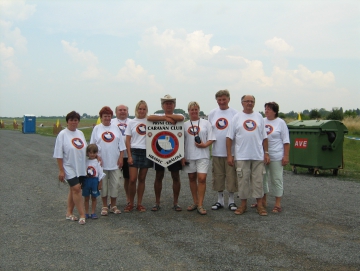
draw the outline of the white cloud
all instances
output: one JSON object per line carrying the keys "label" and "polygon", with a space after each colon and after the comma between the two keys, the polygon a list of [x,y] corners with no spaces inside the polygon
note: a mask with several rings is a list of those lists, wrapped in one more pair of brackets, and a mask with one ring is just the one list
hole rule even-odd
{"label": "white cloud", "polygon": [[5,77],[11,81],[15,81],[19,79],[21,74],[21,70],[16,66],[13,59],[15,50],[11,47],[6,47],[4,43],[2,42],[0,43],[0,47],[1,73],[7,76]]}
{"label": "white cloud", "polygon": [[203,31],[195,31],[191,33],[188,33],[184,30],[166,30],[162,33],[159,33],[157,27],[153,27],[147,30],[140,43],[140,46],[147,51],[153,51],[163,62],[168,73],[172,75],[176,79],[182,81],[189,81],[194,74],[204,69],[205,68],[198,65],[198,62],[211,59],[223,49],[219,46],[210,46],[211,34],[204,34]]}
{"label": "white cloud", "polygon": [[0,27],[3,37],[3,41],[8,45],[12,45],[18,52],[25,53],[27,52],[27,39],[21,34],[21,30],[17,27],[13,28],[12,30],[13,23],[6,21],[0,20]]}
{"label": "white cloud", "polygon": [[90,51],[79,50],[76,46],[76,42],[71,44],[69,42],[62,40],[61,42],[65,51],[73,60],[74,61],[84,66],[85,66],[86,70],[82,72],[81,76],[85,79],[97,79],[101,78],[101,72],[99,68],[97,67],[98,63],[98,58]]}
{"label": "white cloud", "polygon": [[33,5],[25,4],[25,1],[21,0],[1,0],[0,3],[1,16],[9,20],[26,20],[36,12],[36,5]]}
{"label": "white cloud", "polygon": [[266,41],[265,44],[268,47],[274,50],[274,51],[281,52],[291,52],[295,49],[293,47],[286,43],[283,39],[275,37],[274,38]]}
{"label": "white cloud", "polygon": [[116,77],[116,80],[123,82],[127,82],[134,83],[140,85],[144,85],[150,88],[148,90],[155,92],[160,91],[161,91],[162,87],[156,82],[155,77],[154,75],[149,75],[147,71],[140,65],[136,65],[134,60],[132,59],[127,59],[124,67],[120,69]]}

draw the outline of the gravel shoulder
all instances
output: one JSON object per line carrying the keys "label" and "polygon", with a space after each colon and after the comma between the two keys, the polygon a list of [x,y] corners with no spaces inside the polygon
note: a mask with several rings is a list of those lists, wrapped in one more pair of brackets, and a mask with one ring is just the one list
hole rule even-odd
{"label": "gravel shoulder", "polygon": [[[107,270],[315,270],[360,270],[360,183],[340,180],[332,177],[314,177],[310,175],[294,175],[290,172],[284,172],[285,192],[283,200],[283,212],[279,214],[270,213],[274,200],[269,198],[268,217],[261,217],[250,207],[244,215],[236,216],[226,208],[216,211],[211,211],[211,206],[217,199],[216,193],[211,190],[211,173],[208,177],[204,207],[208,210],[208,215],[204,216],[185,210],[192,201],[186,174],[181,172],[182,187],[179,202],[185,211],[175,212],[172,208],[172,183],[170,174],[166,171],[162,195],[161,209],[158,213],[149,211],[154,202],[153,182],[155,173],[152,169],[148,172],[143,205],[148,209],[145,213],[134,211],[128,214],[112,215],[95,220],[91,220],[84,226],[65,220],[66,202],[68,187],[57,182],[58,169],[55,161],[52,157],[55,138],[31,134],[23,134],[16,131],[0,130],[1,208],[1,229],[0,270],[72,270],[76,269]],[[122,189],[118,199],[118,205],[122,210],[126,202]],[[100,199],[97,206],[100,215]]]}

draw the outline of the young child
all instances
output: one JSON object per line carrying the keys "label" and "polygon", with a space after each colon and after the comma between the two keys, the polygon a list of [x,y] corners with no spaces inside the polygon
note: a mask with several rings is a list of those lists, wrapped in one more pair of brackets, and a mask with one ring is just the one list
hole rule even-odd
{"label": "young child", "polygon": [[[101,166],[97,158],[98,148],[96,144],[89,144],[86,149],[86,153],[88,157],[87,162],[86,160],[87,176],[83,184],[82,191],[82,195],[85,199],[85,213],[86,219],[92,218],[93,219],[97,219],[98,217],[95,212],[96,208],[97,200],[96,198],[100,195],[99,191],[102,187],[102,179],[105,175]],[[89,204],[90,196],[91,194],[92,206],[91,215],[89,215]]]}

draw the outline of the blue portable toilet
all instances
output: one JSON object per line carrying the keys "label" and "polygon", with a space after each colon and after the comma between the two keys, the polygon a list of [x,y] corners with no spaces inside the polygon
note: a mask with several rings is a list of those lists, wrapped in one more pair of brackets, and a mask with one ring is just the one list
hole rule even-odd
{"label": "blue portable toilet", "polygon": [[36,133],[36,116],[34,115],[29,114],[25,114],[24,116],[23,125],[23,132],[24,134],[29,133]]}

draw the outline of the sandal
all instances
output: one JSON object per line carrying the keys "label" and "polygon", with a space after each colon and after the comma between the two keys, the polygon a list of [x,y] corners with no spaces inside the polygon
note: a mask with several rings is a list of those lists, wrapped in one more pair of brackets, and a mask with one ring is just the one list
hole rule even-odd
{"label": "sandal", "polygon": [[203,208],[203,206],[198,206],[197,208],[197,212],[201,215],[206,215],[207,213],[206,209]]}
{"label": "sandal", "polygon": [[183,209],[179,206],[181,205],[175,204],[172,209],[176,211],[177,212],[183,211],[181,210]]}
{"label": "sandal", "polygon": [[212,210],[218,210],[224,207],[223,206],[221,203],[217,202],[216,203],[212,205]]}
{"label": "sandal", "polygon": [[90,218],[93,219],[98,219],[98,216],[94,213],[92,214],[91,214]]}
{"label": "sandal", "polygon": [[101,216],[107,216],[108,214],[108,207],[102,207],[101,212]]}
{"label": "sandal", "polygon": [[277,206],[274,206],[273,211],[272,209],[272,213],[280,213],[282,210],[282,208]]}
{"label": "sandal", "polygon": [[66,216],[66,220],[74,221],[78,221],[78,219],[75,215],[71,214],[72,215]]}
{"label": "sandal", "polygon": [[260,216],[267,216],[268,214],[265,208],[263,207],[257,207],[257,211]]}
{"label": "sandal", "polygon": [[140,204],[138,205],[137,205],[136,209],[141,212],[145,212],[146,210],[146,208]]}
{"label": "sandal", "polygon": [[114,207],[113,205],[110,209],[110,212],[116,214],[121,214],[121,211],[117,208],[116,204]]}
{"label": "sandal", "polygon": [[189,205],[187,208],[187,211],[192,211],[196,210],[198,206],[195,204],[191,204],[193,205]]}
{"label": "sandal", "polygon": [[234,214],[239,215],[241,215],[246,212],[247,208],[247,206],[241,206],[237,208],[234,212]]}
{"label": "sandal", "polygon": [[125,208],[124,207],[124,212],[127,213],[131,212],[133,209],[133,204],[132,206],[129,202],[128,206],[127,204]]}
{"label": "sandal", "polygon": [[232,211],[238,210],[237,209],[237,207],[235,203],[231,203],[228,205],[228,209]]}
{"label": "sandal", "polygon": [[85,225],[86,223],[86,222],[85,218],[80,218],[78,222],[80,225]]}
{"label": "sandal", "polygon": [[152,207],[151,211],[155,211],[153,212],[158,211],[160,210],[160,205],[156,204]]}

